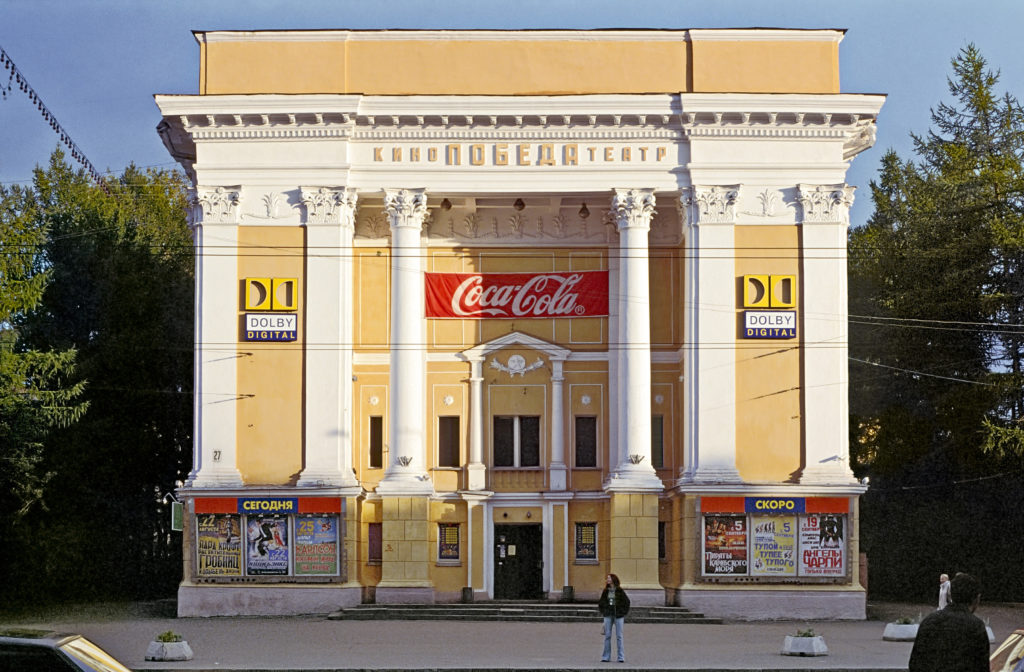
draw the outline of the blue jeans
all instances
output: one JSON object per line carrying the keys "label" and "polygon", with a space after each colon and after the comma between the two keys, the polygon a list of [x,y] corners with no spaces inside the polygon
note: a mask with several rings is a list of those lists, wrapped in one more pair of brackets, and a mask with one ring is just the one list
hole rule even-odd
{"label": "blue jeans", "polygon": [[613,621],[616,636],[617,658],[618,662],[624,662],[623,633],[623,628],[624,618],[620,617],[604,616],[604,645],[602,658],[602,662],[606,662],[610,661],[611,651],[611,638]]}

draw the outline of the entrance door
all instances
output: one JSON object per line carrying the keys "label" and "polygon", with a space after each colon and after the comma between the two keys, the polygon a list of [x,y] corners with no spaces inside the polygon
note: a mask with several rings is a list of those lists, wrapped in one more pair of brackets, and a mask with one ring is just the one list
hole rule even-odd
{"label": "entrance door", "polygon": [[542,549],[542,526],[538,524],[506,524],[495,525],[494,540],[494,599],[538,599],[542,597],[542,580],[543,572]]}

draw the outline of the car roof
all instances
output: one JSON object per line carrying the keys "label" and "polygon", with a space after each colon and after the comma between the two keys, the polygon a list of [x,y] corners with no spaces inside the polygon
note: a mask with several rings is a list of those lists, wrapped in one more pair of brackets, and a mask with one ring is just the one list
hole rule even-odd
{"label": "car roof", "polygon": [[26,646],[40,646],[45,647],[60,646],[81,636],[77,634],[43,629],[15,627],[0,627],[0,644],[16,644]]}

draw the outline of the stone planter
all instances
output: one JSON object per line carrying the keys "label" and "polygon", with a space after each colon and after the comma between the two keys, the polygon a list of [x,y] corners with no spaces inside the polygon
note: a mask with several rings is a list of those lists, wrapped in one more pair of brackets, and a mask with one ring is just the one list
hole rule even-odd
{"label": "stone planter", "polygon": [[828,649],[822,636],[805,637],[793,636],[786,636],[784,642],[781,653],[782,655],[799,656],[824,656],[828,655]]}
{"label": "stone planter", "polygon": [[883,634],[883,640],[888,641],[915,641],[919,625],[915,623],[907,624],[902,624],[891,622],[886,624]]}
{"label": "stone planter", "polygon": [[177,642],[162,642],[154,641],[150,642],[145,656],[145,660],[150,661],[180,661],[191,660],[193,657],[193,652],[187,641],[183,641]]}

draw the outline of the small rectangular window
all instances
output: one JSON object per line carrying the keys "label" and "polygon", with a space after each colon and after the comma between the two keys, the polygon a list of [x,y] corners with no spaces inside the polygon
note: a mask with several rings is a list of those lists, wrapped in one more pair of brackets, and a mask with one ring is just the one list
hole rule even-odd
{"label": "small rectangular window", "polygon": [[666,535],[666,521],[658,521],[658,556],[659,560],[664,560],[667,558]]}
{"label": "small rectangular window", "polygon": [[438,562],[445,564],[457,563],[460,558],[460,526],[456,523],[438,523]]}
{"label": "small rectangular window", "polygon": [[382,416],[371,416],[370,420],[369,463],[369,467],[376,469],[382,468],[383,442],[383,420]]}
{"label": "small rectangular window", "polygon": [[520,453],[520,466],[525,467],[536,467],[540,466],[540,420],[539,416],[524,416],[519,418],[520,430],[519,435],[520,443],[519,447]]}
{"label": "small rectangular window", "polygon": [[577,522],[575,525],[575,551],[576,561],[588,564],[597,562],[597,522]]}
{"label": "small rectangular window", "polygon": [[460,416],[439,416],[438,421],[438,467],[460,467]]}
{"label": "small rectangular window", "polygon": [[368,564],[380,564],[382,561],[382,523],[368,523],[368,533],[367,537],[368,545]]}
{"label": "small rectangular window", "polygon": [[575,416],[575,466],[580,468],[597,467],[597,418],[593,416]]}
{"label": "small rectangular window", "polygon": [[493,420],[493,463],[495,467],[514,467],[514,418],[505,416],[496,416]]}
{"label": "small rectangular window", "polygon": [[651,463],[654,468],[659,469],[664,467],[664,415],[657,415],[652,417],[651,428],[652,428],[651,443]]}

